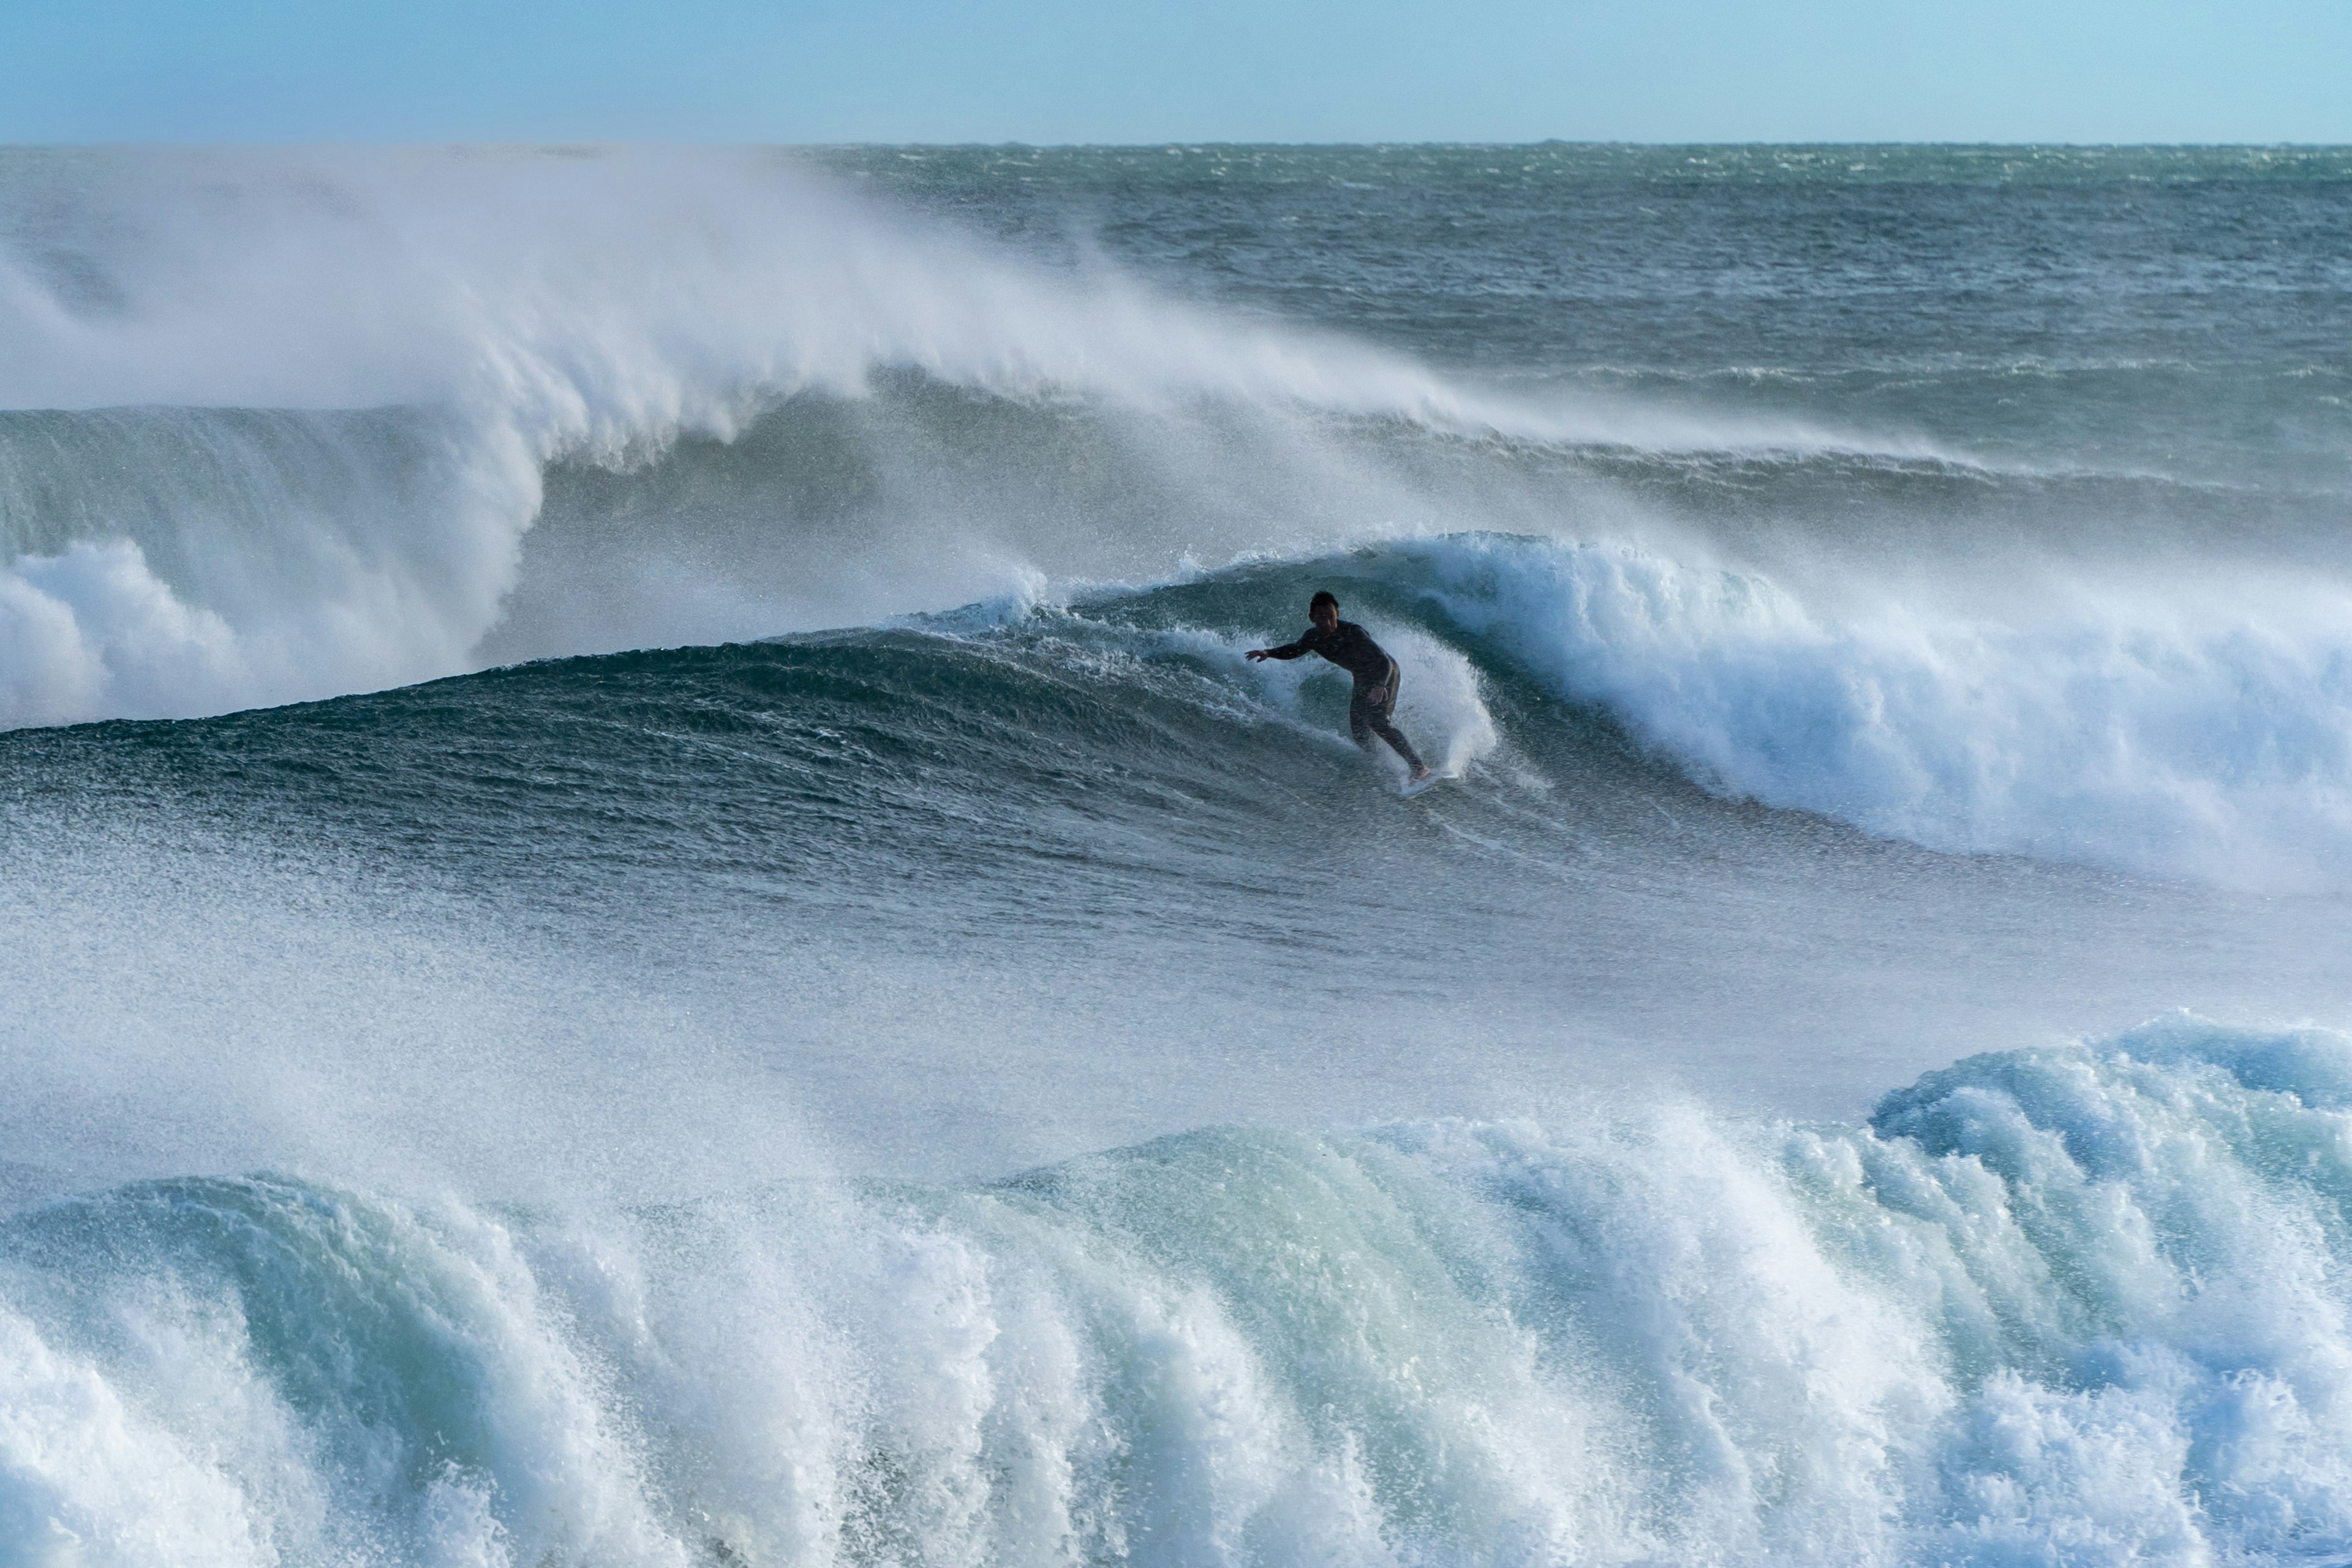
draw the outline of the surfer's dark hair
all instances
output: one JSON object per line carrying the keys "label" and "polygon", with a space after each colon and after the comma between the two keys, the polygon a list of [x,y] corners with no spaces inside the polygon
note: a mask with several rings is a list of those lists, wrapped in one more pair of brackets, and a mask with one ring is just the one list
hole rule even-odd
{"label": "surfer's dark hair", "polygon": [[1319,590],[1311,597],[1309,608],[1310,616],[1317,610],[1327,605],[1336,611],[1339,607],[1339,601],[1336,595],[1328,590]]}

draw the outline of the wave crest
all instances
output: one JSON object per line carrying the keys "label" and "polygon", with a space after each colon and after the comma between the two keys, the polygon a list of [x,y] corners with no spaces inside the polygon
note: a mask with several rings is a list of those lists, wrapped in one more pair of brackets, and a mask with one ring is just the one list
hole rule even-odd
{"label": "wave crest", "polygon": [[1475,539],[1402,548],[1434,604],[1577,700],[1604,706],[1633,735],[1713,788],[1775,806],[1802,808],[1945,851],[2020,854],[2252,884],[2333,884],[2352,859],[2352,604],[2319,589],[2187,595],[2080,595],[2008,622],[1886,599],[1864,610],[1824,614],[1764,574],[1682,562],[1629,543]]}

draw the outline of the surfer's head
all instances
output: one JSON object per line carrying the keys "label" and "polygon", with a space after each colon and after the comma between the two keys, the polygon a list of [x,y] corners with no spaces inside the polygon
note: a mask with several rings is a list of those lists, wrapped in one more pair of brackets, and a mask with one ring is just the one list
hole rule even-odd
{"label": "surfer's head", "polygon": [[1339,606],[1336,595],[1327,590],[1317,592],[1310,600],[1309,612],[1310,621],[1315,625],[1327,630],[1338,626]]}

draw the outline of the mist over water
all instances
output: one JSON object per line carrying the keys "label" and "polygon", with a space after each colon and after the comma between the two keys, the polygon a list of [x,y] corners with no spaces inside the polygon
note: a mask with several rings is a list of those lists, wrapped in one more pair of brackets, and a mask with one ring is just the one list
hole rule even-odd
{"label": "mist over water", "polygon": [[[1533,148],[5,153],[0,175],[0,1562],[334,1563],[2264,1562],[2352,1559],[2346,890],[2352,883],[2352,157],[2319,150]],[[1400,661],[1399,723],[1446,777],[1424,795],[1348,742],[1344,675],[1242,656],[1295,635],[1323,586]]]}

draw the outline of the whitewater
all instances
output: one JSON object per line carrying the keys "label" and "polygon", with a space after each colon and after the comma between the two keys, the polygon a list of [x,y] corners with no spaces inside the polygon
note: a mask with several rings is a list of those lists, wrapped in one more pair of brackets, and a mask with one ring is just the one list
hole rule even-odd
{"label": "whitewater", "polygon": [[[2352,154],[2330,149],[1622,148],[0,150],[0,1558],[37,1564],[2221,1563],[2352,1562]],[[1445,776],[1424,795],[1348,741],[1346,678],[1315,662],[1251,665],[1328,586],[1401,664],[1399,722]]]}

